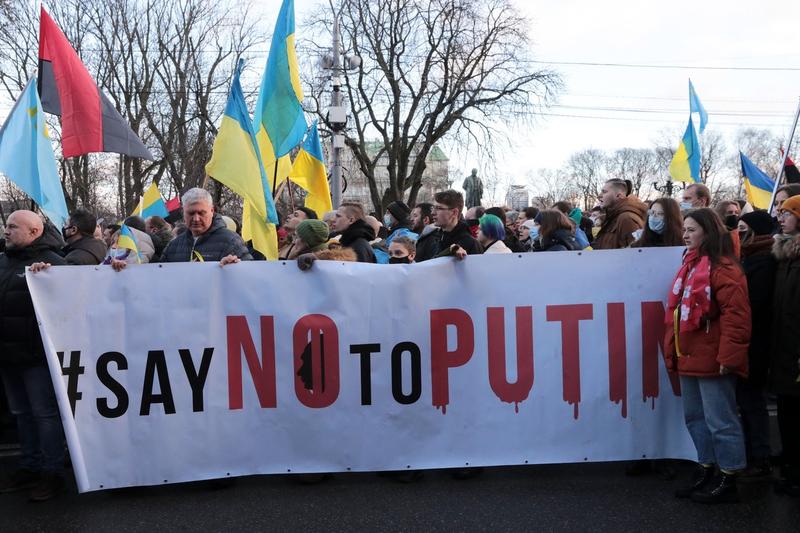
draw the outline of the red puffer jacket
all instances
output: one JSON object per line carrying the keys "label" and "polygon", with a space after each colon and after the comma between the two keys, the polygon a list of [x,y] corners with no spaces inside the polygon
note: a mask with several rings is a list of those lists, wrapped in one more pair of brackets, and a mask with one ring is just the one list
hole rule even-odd
{"label": "red puffer jacket", "polygon": [[674,329],[669,327],[665,333],[664,352],[667,369],[677,370],[680,375],[703,377],[718,376],[721,364],[739,376],[748,377],[748,350],[751,333],[751,314],[746,277],[739,265],[728,259],[723,258],[718,265],[712,265],[711,274],[712,301],[709,316],[704,318],[699,329],[689,332],[680,332],[678,341],[682,357],[677,356],[675,344]]}

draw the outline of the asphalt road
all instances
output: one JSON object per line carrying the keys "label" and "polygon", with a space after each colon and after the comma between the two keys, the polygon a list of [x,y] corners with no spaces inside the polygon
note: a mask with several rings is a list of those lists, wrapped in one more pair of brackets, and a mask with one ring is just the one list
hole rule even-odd
{"label": "asphalt road", "polygon": [[[741,484],[742,504],[706,506],[673,498],[672,492],[691,472],[689,463],[679,463],[677,480],[667,480],[657,474],[633,478],[625,477],[622,463],[584,464],[489,468],[476,478],[463,481],[453,480],[447,471],[427,471],[422,480],[407,485],[373,474],[337,474],[318,485],[301,485],[294,476],[255,476],[239,479],[231,486],[217,489],[206,482],[77,494],[73,481],[58,499],[40,504],[28,503],[25,493],[0,495],[0,532],[33,531],[327,531],[515,531],[710,532],[719,531],[798,532],[800,521],[800,500],[773,494],[769,482]],[[11,470],[16,459],[9,457],[0,459],[0,469]]]}

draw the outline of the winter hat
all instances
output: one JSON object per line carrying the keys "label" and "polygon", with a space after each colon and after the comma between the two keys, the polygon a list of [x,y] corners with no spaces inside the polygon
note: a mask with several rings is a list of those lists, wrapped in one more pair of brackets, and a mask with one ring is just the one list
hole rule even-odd
{"label": "winter hat", "polygon": [[536,222],[533,220],[527,220],[521,224],[521,227],[525,227],[529,230],[533,230],[535,228]]}
{"label": "winter hat", "polygon": [[505,230],[504,225],[497,216],[490,214],[486,214],[479,219],[480,231],[488,238],[496,240],[503,240],[505,237]]}
{"label": "winter hat", "polygon": [[763,210],[756,210],[740,216],[740,220],[746,223],[756,235],[770,235],[773,230],[773,219],[767,211]]}
{"label": "winter hat", "polygon": [[315,219],[309,219],[301,222],[296,229],[296,234],[309,248],[313,252],[325,248],[327,243],[329,232],[328,226],[325,222]]}
{"label": "winter hat", "polygon": [[397,221],[402,223],[406,221],[411,214],[411,210],[404,202],[400,201],[394,201],[386,208]]}
{"label": "winter hat", "polygon": [[791,197],[784,201],[781,207],[781,211],[787,211],[794,215],[795,217],[800,218],[800,195],[796,195]]}
{"label": "winter hat", "polygon": [[568,218],[572,220],[576,225],[576,226],[580,226],[582,218],[582,212],[580,208],[576,207],[572,209],[568,215]]}

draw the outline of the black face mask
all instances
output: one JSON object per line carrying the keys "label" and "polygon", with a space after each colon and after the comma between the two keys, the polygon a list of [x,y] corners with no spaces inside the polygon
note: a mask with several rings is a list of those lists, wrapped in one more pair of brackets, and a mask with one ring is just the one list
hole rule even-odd
{"label": "black face mask", "polygon": [[389,264],[410,264],[411,262],[408,256],[404,256],[406,257],[390,257],[389,260]]}

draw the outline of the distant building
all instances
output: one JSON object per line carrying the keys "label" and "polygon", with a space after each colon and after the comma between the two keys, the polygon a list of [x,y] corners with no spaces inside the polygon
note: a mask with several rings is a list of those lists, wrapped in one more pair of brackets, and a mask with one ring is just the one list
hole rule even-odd
{"label": "distant building", "polygon": [[514,210],[521,211],[529,206],[529,193],[524,185],[511,185],[506,195],[505,203]]}
{"label": "distant building", "polygon": [[[439,147],[434,145],[428,154],[422,180],[423,184],[417,195],[417,202],[433,202],[433,196],[435,192],[449,188],[448,173],[449,159]],[[361,203],[367,212],[374,210],[369,187],[366,177],[360,170],[359,166],[352,153],[348,148],[342,151],[342,174],[347,186],[343,194],[343,201],[356,201]],[[389,187],[388,156],[383,155],[379,159],[375,169],[376,184],[381,194]],[[367,151],[370,157],[374,157],[383,145],[380,141],[367,143]],[[415,160],[413,156],[409,162],[409,168],[414,165]]]}

